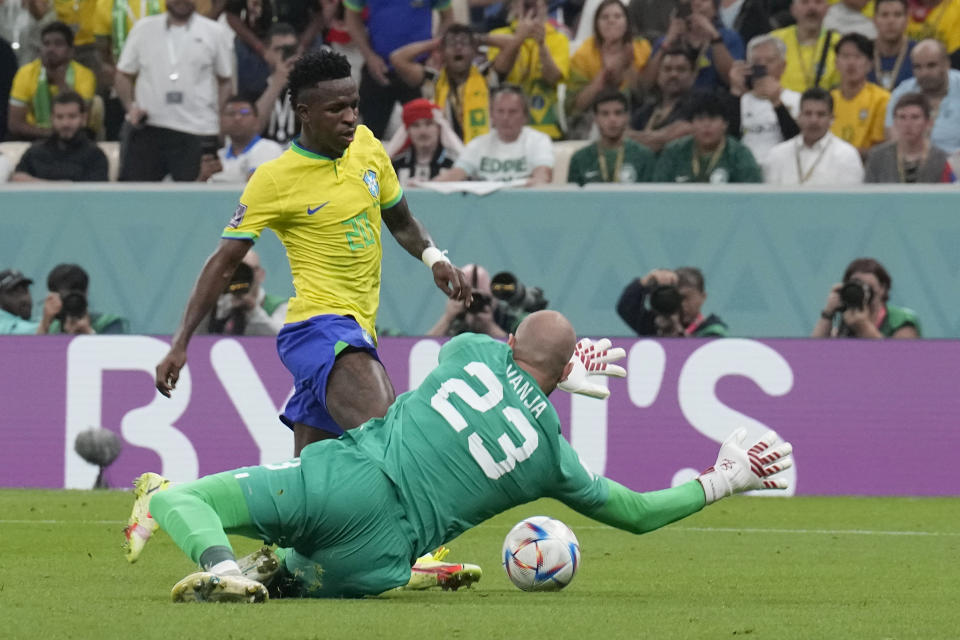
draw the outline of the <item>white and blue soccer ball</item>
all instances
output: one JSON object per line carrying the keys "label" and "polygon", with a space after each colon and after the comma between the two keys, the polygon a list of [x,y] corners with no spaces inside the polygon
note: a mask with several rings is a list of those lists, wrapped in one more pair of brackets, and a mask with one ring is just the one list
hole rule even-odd
{"label": "white and blue soccer ball", "polygon": [[561,521],[545,516],[534,516],[521,521],[510,530],[505,539],[502,552],[503,565],[509,579],[520,589],[526,591],[555,591],[564,588],[574,577],[580,565],[580,545],[572,530]]}

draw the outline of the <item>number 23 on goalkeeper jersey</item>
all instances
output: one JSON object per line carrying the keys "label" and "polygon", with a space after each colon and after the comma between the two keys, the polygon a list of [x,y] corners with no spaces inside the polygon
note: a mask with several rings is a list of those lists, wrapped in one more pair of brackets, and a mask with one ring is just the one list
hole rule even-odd
{"label": "number 23 on goalkeeper jersey", "polygon": [[266,227],[273,230],[285,246],[296,292],[287,309],[286,323],[298,322],[323,314],[350,315],[374,338],[381,274],[381,210],[397,205],[403,194],[393,166],[382,145],[365,126],[357,126],[354,139],[340,158],[332,159],[305,149],[295,140],[287,151],[278,158],[260,165],[247,184],[235,213],[221,237],[255,241]]}

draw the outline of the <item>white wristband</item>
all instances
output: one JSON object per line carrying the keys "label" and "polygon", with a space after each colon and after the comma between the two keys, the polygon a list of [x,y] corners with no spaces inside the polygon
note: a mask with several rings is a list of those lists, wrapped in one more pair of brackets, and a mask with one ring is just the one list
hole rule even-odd
{"label": "white wristband", "polygon": [[442,251],[434,246],[429,246],[422,252],[421,259],[427,267],[432,269],[433,265],[438,262],[450,262],[446,255],[446,251]]}

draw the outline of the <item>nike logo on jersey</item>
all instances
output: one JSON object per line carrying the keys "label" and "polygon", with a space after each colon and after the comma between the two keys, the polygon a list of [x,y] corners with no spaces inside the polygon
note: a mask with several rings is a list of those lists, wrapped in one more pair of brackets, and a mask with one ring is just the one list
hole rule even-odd
{"label": "nike logo on jersey", "polygon": [[307,215],[312,215],[314,214],[328,204],[331,201],[327,201],[313,208],[312,208],[308,206],[307,209]]}

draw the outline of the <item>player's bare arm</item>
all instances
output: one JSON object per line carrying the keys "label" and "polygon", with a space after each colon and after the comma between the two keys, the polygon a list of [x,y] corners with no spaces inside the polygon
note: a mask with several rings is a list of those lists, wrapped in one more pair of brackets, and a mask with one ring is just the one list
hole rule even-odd
{"label": "player's bare arm", "polygon": [[[397,204],[390,208],[382,210],[382,219],[394,237],[405,250],[419,260],[427,248],[435,246],[424,226],[411,214],[404,195]],[[449,298],[467,303],[471,296],[471,287],[461,270],[445,260],[439,260],[430,265],[435,283]]]}
{"label": "player's bare arm", "polygon": [[233,239],[221,239],[220,243],[205,263],[191,292],[184,314],[172,340],[170,351],[156,367],[156,389],[167,398],[176,386],[180,371],[186,362],[186,352],[188,344],[199,323],[213,308],[219,296],[228,284],[234,272],[253,243],[247,240]]}

